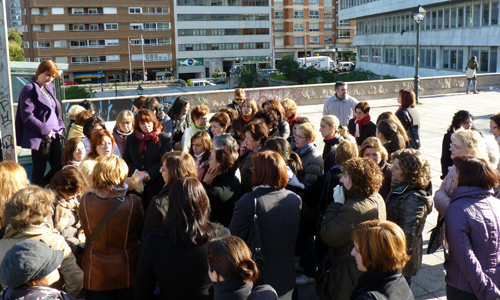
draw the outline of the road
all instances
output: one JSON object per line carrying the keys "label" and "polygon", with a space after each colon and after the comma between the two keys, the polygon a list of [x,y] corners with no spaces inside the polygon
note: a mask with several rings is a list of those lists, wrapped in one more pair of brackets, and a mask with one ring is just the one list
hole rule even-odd
{"label": "road", "polygon": [[[207,86],[191,86],[183,87],[177,86],[161,87],[157,88],[151,87],[143,87],[143,95],[164,94],[179,93],[196,92],[217,90],[226,89],[233,89],[237,87],[234,83],[230,88],[228,84],[219,84],[221,85]],[[137,96],[137,89],[117,89],[118,96]],[[96,91],[96,97],[98,98],[115,97],[115,90],[113,89],[111,90],[106,90],[102,92],[99,90]]]}

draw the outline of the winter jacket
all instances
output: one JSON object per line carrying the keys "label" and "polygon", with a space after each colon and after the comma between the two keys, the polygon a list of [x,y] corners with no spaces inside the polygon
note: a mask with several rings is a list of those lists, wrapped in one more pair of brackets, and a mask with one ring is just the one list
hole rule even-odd
{"label": "winter jacket", "polygon": [[[414,125],[418,126],[418,132],[420,137],[420,117],[418,111],[416,107],[410,107],[406,108],[399,108],[395,114],[398,118],[402,124],[404,129],[408,132],[409,132],[410,126]],[[410,120],[406,117],[405,113],[405,109],[406,110],[413,121],[413,123],[410,123]],[[410,138],[411,140],[411,136],[408,134]]]}
{"label": "winter jacket", "polygon": [[474,77],[470,78],[467,79],[470,80],[477,80],[477,73],[478,65],[475,61],[471,60],[467,63],[466,70],[469,69],[471,69],[476,70],[476,74],[474,74]]}
{"label": "winter jacket", "polygon": [[334,166],[336,165],[335,160],[335,151],[337,147],[344,139],[343,137],[336,137],[334,138],[328,139],[324,139],[324,145],[322,157],[323,157],[324,171],[329,170]]}
{"label": "winter jacket", "polygon": [[[211,290],[211,282],[208,272],[208,266],[206,254],[207,248],[206,242],[196,244],[192,243],[175,246],[173,244],[174,237],[170,233],[163,230],[155,230],[148,238],[141,255],[137,272],[133,288],[134,299],[138,300],[149,299],[167,300],[174,299],[181,299],[206,300],[213,299],[213,294]],[[212,235],[207,237],[207,239],[217,238],[229,235],[228,229],[221,226]]]}
{"label": "winter jacket", "polygon": [[441,160],[440,158],[442,174],[440,178],[444,179],[448,173],[448,168],[452,166],[453,165],[453,161],[451,158],[450,143],[451,145],[451,135],[455,132],[447,132],[444,136],[443,138]]}
{"label": "winter jacket", "polygon": [[259,285],[252,289],[253,283],[244,281],[240,278],[232,280],[226,281],[212,282],[212,286],[214,291],[214,300],[250,300],[254,299],[265,300],[279,300],[275,290],[269,285]]}
{"label": "winter jacket", "polygon": [[433,204],[432,198],[432,184],[431,183],[424,189],[420,189],[407,185],[402,185],[392,189],[388,197],[386,202],[387,220],[391,221],[399,225],[405,234],[406,238],[406,248],[407,254],[411,256],[410,260],[407,262],[402,271],[403,276],[413,276],[417,274],[421,268],[423,243],[422,233],[424,228],[427,215],[431,213]]}
{"label": "winter jacket", "polygon": [[239,118],[235,119],[232,124],[230,130],[233,134],[233,137],[236,136],[235,138],[238,143],[238,144],[242,145],[241,144],[245,138],[244,131],[243,133],[244,127],[250,122],[245,122],[240,114]]}
{"label": "winter jacket", "polygon": [[[456,170],[454,166],[451,166],[448,173],[442,182],[440,188],[434,195],[434,199],[435,207],[438,212],[440,217],[443,217],[449,205],[451,200],[451,196],[455,188],[452,175]],[[448,247],[446,243],[445,234],[445,226],[442,226],[440,230],[439,239],[440,244],[444,246],[447,250]]]}
{"label": "winter jacket", "polygon": [[253,239],[252,225],[253,221],[255,199],[257,199],[257,212],[259,223],[265,267],[257,284],[269,284],[275,289],[279,296],[281,296],[292,290],[295,285],[295,265],[294,260],[295,248],[299,227],[301,204],[301,198],[292,192],[284,189],[277,190],[272,188],[258,187],[250,193],[245,194],[235,205],[233,216],[229,228],[232,235],[239,237],[248,243]]}
{"label": "winter jacket", "polygon": [[226,107],[234,109],[238,112],[238,115],[241,115],[241,106],[243,105],[240,105],[233,100],[232,103],[228,104]]}
{"label": "winter jacket", "polygon": [[278,127],[277,127],[279,131],[279,136],[285,139],[287,139],[290,135],[290,127],[287,121],[288,120],[280,120]]}
{"label": "winter jacket", "polygon": [[162,132],[166,133],[170,138],[172,141],[173,133],[173,124],[172,120],[166,113],[162,111],[161,113],[161,117],[158,118],[159,123],[162,125]]}
{"label": "winter jacket", "polygon": [[0,300],[55,300],[59,299],[70,300],[76,300],[76,299],[62,291],[53,288],[42,286],[22,286],[14,289],[8,288],[4,289],[0,294]]}
{"label": "winter jacket", "polygon": [[8,225],[4,239],[0,240],[0,262],[4,259],[6,252],[12,248],[17,243],[24,240],[42,240],[53,250],[58,250],[63,251],[64,257],[59,270],[62,279],[52,285],[53,288],[62,289],[64,283],[65,291],[75,297],[77,297],[83,286],[83,281],[84,273],[77,264],[76,259],[71,250],[64,237],[57,233],[45,223],[41,225],[35,225],[19,230],[14,230]]}
{"label": "winter jacket", "polygon": [[460,186],[454,190],[451,202],[445,214],[445,221],[447,239],[449,246],[449,257],[445,263],[446,275],[445,280],[448,285],[469,293],[474,293],[479,300],[491,300],[500,297],[500,254],[499,250],[500,244],[500,201],[496,198],[492,197],[493,191],[485,188]]}
{"label": "winter jacket", "polygon": [[253,163],[252,156],[260,150],[258,148],[256,151],[252,152],[249,150],[245,155],[240,157],[239,168],[241,179],[241,186],[242,192],[243,194],[251,192],[253,187],[252,179],[253,173]]}
{"label": "winter jacket", "polygon": [[382,160],[379,164],[379,166],[384,176],[384,180],[383,180],[381,188],[379,189],[379,193],[382,197],[385,200],[389,194],[391,189],[392,175],[390,168],[391,165],[384,160]]}
{"label": "winter jacket", "polygon": [[53,227],[63,236],[70,247],[73,253],[77,253],[77,245],[80,243],[85,243],[85,236],[82,229],[78,214],[80,199],[75,199],[68,201],[63,198],[60,194],[56,192],[56,200],[53,206],[53,209],[49,217],[53,222]]}
{"label": "winter jacket", "polygon": [[115,140],[115,144],[118,148],[119,151],[122,156],[124,155],[125,145],[127,137],[134,133],[133,132],[133,131],[128,134],[125,134],[115,128],[114,128],[112,134]]}
{"label": "winter jacket", "polygon": [[157,196],[155,196],[151,202],[145,218],[144,224],[141,237],[142,246],[144,246],[146,242],[149,235],[156,229],[160,228],[164,221],[168,210],[169,200],[168,196],[169,194],[170,186],[166,183]]}
{"label": "winter jacket", "polygon": [[235,203],[241,198],[242,194],[240,181],[236,176],[228,174],[221,174],[214,178],[211,184],[209,185],[204,182],[203,183],[210,201],[211,213],[211,220],[221,224],[227,228],[230,224],[233,213]]}
{"label": "winter jacket", "polygon": [[401,272],[396,272],[381,273],[375,272],[365,272],[360,276],[358,284],[351,295],[351,300],[406,300],[414,300],[413,294],[407,283],[406,279],[402,276]]}
{"label": "winter jacket", "polygon": [[[355,138],[356,140],[357,145],[361,146],[364,140],[369,137],[375,137],[377,127],[371,120],[368,124],[360,126],[360,137]],[[355,136],[356,129],[355,118],[352,118],[349,122],[348,126],[348,130],[351,135]]]}
{"label": "winter jacket", "polygon": [[299,148],[295,151],[299,156],[301,158],[303,167],[305,172],[305,179],[308,184],[312,184],[316,181],[317,177],[323,174],[324,166],[323,158],[321,154],[317,148],[314,144],[308,144],[311,146],[306,150],[305,147]]}
{"label": "winter jacket", "polygon": [[70,127],[68,135],[68,140],[72,138],[76,138],[81,137],[79,138],[84,138],[85,136],[83,133],[83,127],[74,123]]}
{"label": "winter jacket", "polygon": [[345,204],[333,202],[327,207],[323,222],[320,228],[320,238],[325,244],[329,246],[328,255],[331,264],[337,264],[329,274],[328,283],[330,299],[342,300],[349,299],[354,288],[358,283],[358,278],[362,275],[358,269],[354,258],[349,254],[354,246],[351,236],[352,231],[362,222],[370,220],[386,220],[386,210],[385,203],[381,196],[377,193],[370,195],[363,195],[355,190],[347,190],[344,186]]}
{"label": "winter jacket", "polygon": [[87,249],[82,260],[82,268],[85,274],[84,283],[84,288],[94,291],[101,291],[119,289],[130,287],[134,280],[140,253],[140,242],[138,238],[139,227],[143,222],[144,213],[140,198],[134,194],[126,195],[126,189],[115,191],[114,195],[103,191],[88,192],[82,196],[79,212],[80,218],[87,240],[112,206],[118,197],[126,197],[111,218]]}

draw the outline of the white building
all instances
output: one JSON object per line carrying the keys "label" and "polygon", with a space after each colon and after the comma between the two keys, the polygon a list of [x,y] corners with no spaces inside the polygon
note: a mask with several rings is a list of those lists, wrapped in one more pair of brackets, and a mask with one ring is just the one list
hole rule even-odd
{"label": "white building", "polygon": [[226,72],[228,77],[231,69],[243,64],[249,64],[260,68],[264,68],[271,63],[271,11],[270,0],[177,0],[174,5],[175,21],[175,42],[177,63],[176,72],[178,77],[183,79],[212,77],[213,72]]}
{"label": "white building", "polygon": [[356,23],[356,33],[353,43],[357,50],[357,67],[372,71],[380,75],[391,75],[401,78],[407,78],[415,76],[416,28],[416,23],[413,19],[412,12],[420,3],[427,12],[424,20],[420,26],[420,52],[419,75],[424,76],[455,75],[464,74],[467,62],[473,56],[477,56],[479,64],[479,73],[496,72],[500,69],[498,55],[498,46],[500,46],[499,1],[482,0],[462,1],[424,0],[418,1],[392,0],[342,0],[339,12],[339,19],[353,19]]}

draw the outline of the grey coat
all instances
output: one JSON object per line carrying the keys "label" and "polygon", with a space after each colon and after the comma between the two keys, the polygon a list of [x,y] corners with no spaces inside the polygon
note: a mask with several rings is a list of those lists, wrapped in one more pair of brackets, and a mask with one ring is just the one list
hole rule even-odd
{"label": "grey coat", "polygon": [[316,181],[317,177],[323,174],[324,167],[324,163],[323,158],[320,152],[313,143],[309,149],[302,153],[301,152],[300,148],[295,151],[301,158],[305,173],[305,179],[308,184],[312,184]]}

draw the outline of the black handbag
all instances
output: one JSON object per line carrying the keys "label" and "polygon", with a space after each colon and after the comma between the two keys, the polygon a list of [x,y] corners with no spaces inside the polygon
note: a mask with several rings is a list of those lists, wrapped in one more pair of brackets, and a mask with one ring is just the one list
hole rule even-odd
{"label": "black handbag", "polygon": [[410,144],[413,149],[419,149],[421,145],[418,130],[419,126],[413,124],[413,119],[409,113],[407,109],[403,109],[404,114],[406,119],[409,124],[409,126],[407,129],[407,133],[410,139]]}
{"label": "black handbag", "polygon": [[320,300],[326,300],[330,299],[328,280],[329,282],[329,275],[339,263],[351,256],[351,252],[349,250],[333,264],[331,262],[327,255],[324,256],[319,263],[315,274],[316,288],[316,294]]}
{"label": "black handbag", "polygon": [[125,198],[126,197],[118,197],[115,201],[113,205],[106,214],[98,225],[94,230],[91,235],[86,241],[82,251],[78,254],[77,261],[77,263],[80,267],[82,262],[84,254],[89,246],[95,239],[109,221],[114,214],[117,210],[120,205],[124,202]]}
{"label": "black handbag", "polygon": [[252,252],[252,257],[258,268],[259,272],[259,277],[260,279],[265,267],[264,255],[263,252],[261,237],[260,234],[260,229],[258,219],[257,209],[258,203],[257,198],[254,198],[254,215],[252,221],[252,226],[251,231],[252,235],[247,243],[249,247]]}
{"label": "black handbag", "polygon": [[439,236],[442,225],[443,227],[444,221],[444,217],[442,216],[438,216],[438,221],[436,226],[431,230],[431,234],[428,243],[427,252],[425,253],[429,254],[433,254],[440,248],[441,244],[439,242]]}

